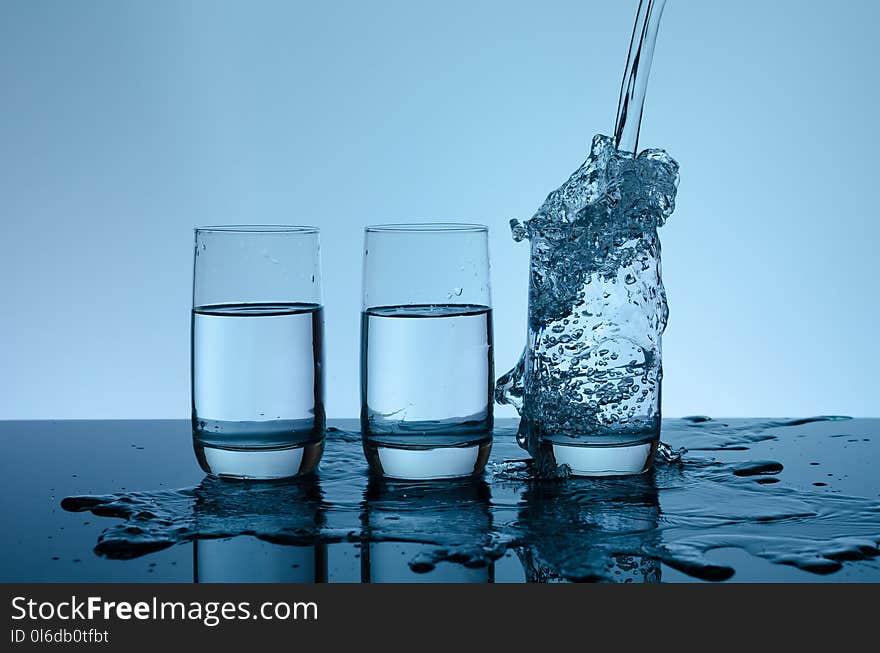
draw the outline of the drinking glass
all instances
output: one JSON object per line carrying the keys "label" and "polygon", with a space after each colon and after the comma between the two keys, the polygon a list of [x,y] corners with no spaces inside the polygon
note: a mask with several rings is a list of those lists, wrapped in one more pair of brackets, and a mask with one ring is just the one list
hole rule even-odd
{"label": "drinking glass", "polygon": [[293,476],[313,471],[321,456],[325,426],[323,375],[323,322],[319,235],[317,227],[262,225],[203,227],[195,230],[192,326],[192,422],[196,455],[204,471],[220,476],[269,479]]}
{"label": "drinking glass", "polygon": [[487,227],[473,224],[433,223],[425,224],[391,224],[365,227],[361,345],[361,418],[364,448],[372,470],[381,476],[415,480],[457,477],[481,473],[490,450],[492,423],[493,345]]}

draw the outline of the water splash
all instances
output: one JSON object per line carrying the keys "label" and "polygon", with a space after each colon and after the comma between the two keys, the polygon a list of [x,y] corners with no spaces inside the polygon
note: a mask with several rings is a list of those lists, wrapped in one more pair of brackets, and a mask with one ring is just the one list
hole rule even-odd
{"label": "water splash", "polygon": [[658,432],[661,369],[660,341],[667,322],[668,309],[660,272],[660,245],[657,230],[673,211],[678,178],[678,164],[662,150],[646,150],[634,158],[618,153],[609,137],[595,136],[589,159],[558,189],[550,194],[535,216],[523,223],[512,221],[514,238],[531,240],[528,343],[516,367],[496,382],[495,401],[518,408],[530,436],[537,430],[544,438],[583,438],[585,434],[618,436]]}
{"label": "water splash", "polygon": [[658,445],[656,452],[656,460],[655,464],[666,464],[681,463],[683,457],[687,452],[687,447],[674,448],[667,444],[661,441]]}

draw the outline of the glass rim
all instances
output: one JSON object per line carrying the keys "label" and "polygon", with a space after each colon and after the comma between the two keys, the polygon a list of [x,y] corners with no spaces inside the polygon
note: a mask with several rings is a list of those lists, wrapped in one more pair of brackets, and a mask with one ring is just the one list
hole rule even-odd
{"label": "glass rim", "polygon": [[364,228],[365,233],[401,233],[406,234],[429,233],[488,233],[488,226],[480,224],[472,223],[438,222],[430,222],[428,223],[393,223],[369,225]]}
{"label": "glass rim", "polygon": [[263,225],[215,225],[194,227],[194,233],[216,233],[249,234],[319,234],[319,227],[304,225],[276,225],[265,224]]}

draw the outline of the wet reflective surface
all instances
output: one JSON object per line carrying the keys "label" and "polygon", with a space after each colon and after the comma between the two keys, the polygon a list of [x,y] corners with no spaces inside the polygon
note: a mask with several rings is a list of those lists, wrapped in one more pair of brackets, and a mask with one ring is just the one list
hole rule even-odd
{"label": "wet reflective surface", "polygon": [[[205,476],[194,459],[189,421],[0,422],[6,534],[0,565],[0,580],[80,581],[487,582],[880,581],[880,476],[877,472],[879,420],[723,420],[695,417],[663,422],[663,456],[652,473],[630,478],[536,480],[515,438],[516,420],[499,420],[489,464],[483,478],[409,483],[369,478],[355,420],[332,420],[318,474],[293,481],[263,482],[230,481]],[[675,451],[688,448],[676,463]]]}

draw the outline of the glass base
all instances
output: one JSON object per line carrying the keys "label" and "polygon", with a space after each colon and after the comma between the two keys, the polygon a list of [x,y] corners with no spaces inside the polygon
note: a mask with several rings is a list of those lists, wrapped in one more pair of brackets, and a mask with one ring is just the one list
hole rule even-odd
{"label": "glass base", "polygon": [[387,478],[403,480],[432,480],[464,477],[482,473],[484,469],[491,450],[491,439],[459,446],[432,447],[400,446],[393,446],[364,439],[364,451],[372,472],[377,475]]}
{"label": "glass base", "polygon": [[572,445],[549,441],[543,442],[542,450],[553,459],[556,465],[567,465],[573,476],[583,476],[590,477],[636,475],[646,472],[652,467],[658,439],[625,444],[600,446],[592,445]]}
{"label": "glass base", "polygon": [[262,480],[275,480],[293,477],[311,473],[317,466],[322,454],[324,445],[323,439],[304,443],[301,442],[282,447],[246,449],[242,448],[220,447],[202,442],[197,437],[193,441],[195,454],[200,466],[206,473],[223,478]]}

